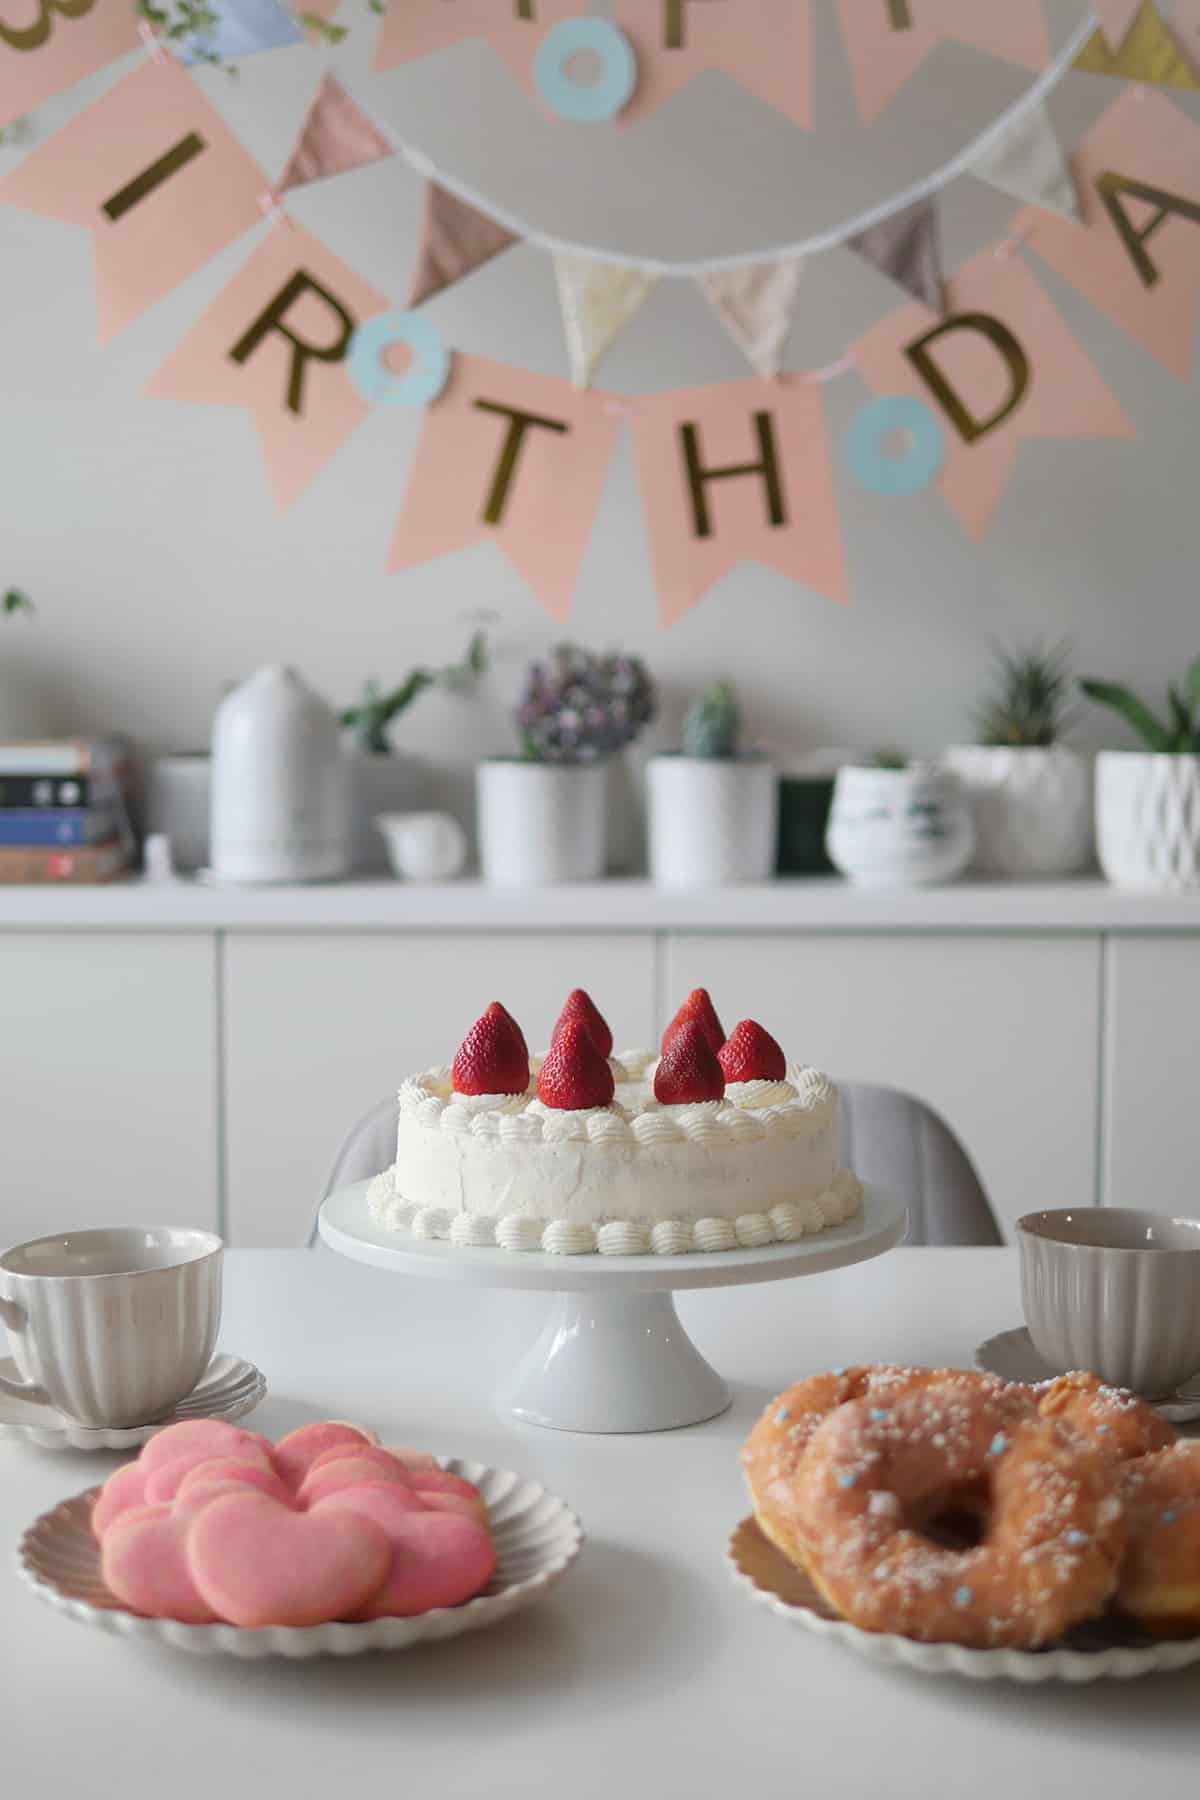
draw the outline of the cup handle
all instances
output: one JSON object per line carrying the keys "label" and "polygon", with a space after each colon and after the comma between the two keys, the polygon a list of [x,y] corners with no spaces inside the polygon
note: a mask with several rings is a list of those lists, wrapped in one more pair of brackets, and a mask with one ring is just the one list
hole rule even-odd
{"label": "cup handle", "polygon": [[[50,1397],[43,1388],[32,1382],[18,1382],[0,1375],[0,1391],[13,1397],[35,1404],[52,1404]],[[0,1298],[0,1321],[9,1332],[17,1332],[24,1322],[24,1311],[13,1301]]]}

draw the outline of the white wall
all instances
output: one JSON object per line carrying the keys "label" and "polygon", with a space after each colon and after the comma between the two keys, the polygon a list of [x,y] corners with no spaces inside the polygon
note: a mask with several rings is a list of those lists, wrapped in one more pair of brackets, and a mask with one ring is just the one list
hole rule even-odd
{"label": "white wall", "polygon": [[[415,660],[448,658],[464,640],[463,612],[484,605],[499,613],[499,663],[477,703],[428,696],[404,724],[400,744],[465,772],[475,754],[508,747],[506,716],[526,656],[554,639],[554,626],[497,551],[485,546],[394,578],[382,572],[419,420],[395,408],[373,415],[287,515],[274,514],[249,414],[142,398],[142,387],[254,242],[237,244],[102,351],[94,348],[89,239],[82,231],[0,209],[3,580],[28,588],[41,609],[34,624],[12,623],[0,638],[0,726],[60,730],[126,726],[154,749],[202,744],[222,685],[266,660],[289,659],[340,702],[370,673],[397,678]],[[1200,438],[1192,396],[1052,276],[1048,286],[1139,427],[1140,442],[1027,445],[988,539],[972,545],[932,491],[900,502],[864,495],[839,466],[838,487],[854,601],[845,610],[756,566],[737,570],[668,633],[660,632],[630,448],[621,443],[580,578],[571,635],[644,652],[667,689],[666,736],[688,691],[722,673],[738,682],[757,732],[785,746],[892,743],[928,751],[966,731],[990,638],[1071,635],[1081,671],[1126,677],[1156,693],[1200,647],[1195,584],[1195,480]],[[691,253],[784,237],[799,195],[832,189],[838,137],[794,134],[714,75],[635,131],[583,139],[542,121],[479,44],[377,79],[366,72],[378,23],[361,0],[348,0],[352,36],[333,64],[382,118],[470,174],[489,169],[498,193],[558,227]],[[552,372],[567,372],[549,263],[519,247],[431,305],[448,338],[465,349]],[[421,183],[399,158],[295,195],[294,212],[373,283],[401,299],[414,249]],[[743,376],[747,370],[692,287],[664,282],[605,363],[599,385],[633,391]],[[239,80],[207,72],[204,84],[272,176],[279,171],[328,57],[300,48],[245,62]],[[789,361],[818,366],[898,300],[896,290],[839,250],[811,264]],[[902,97],[915,161],[962,102],[983,109],[1014,92],[1013,72],[948,48]],[[955,260],[1000,234],[1015,208],[967,179],[948,195],[946,249]],[[1072,75],[1053,105],[1063,129],[1078,133],[1117,92],[1101,79]],[[113,82],[113,70],[36,115],[32,143]],[[818,98],[826,122],[846,116],[848,82],[834,45]],[[827,389],[835,434],[863,401],[863,389],[852,374]],[[1080,722],[1081,742],[1123,741],[1121,728],[1094,714]],[[16,164],[21,147],[0,150],[0,171]],[[717,149],[725,179],[701,172]]]}

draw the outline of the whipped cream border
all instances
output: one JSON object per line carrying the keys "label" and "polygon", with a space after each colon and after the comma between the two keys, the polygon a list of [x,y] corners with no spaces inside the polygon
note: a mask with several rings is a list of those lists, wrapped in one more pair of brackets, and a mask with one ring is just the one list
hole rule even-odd
{"label": "whipped cream border", "polygon": [[372,1179],[367,1194],[368,1211],[375,1220],[388,1228],[427,1240],[447,1240],[458,1248],[487,1248],[566,1255],[595,1254],[613,1256],[709,1253],[790,1243],[849,1221],[861,1212],[863,1189],[857,1177],[848,1169],[837,1170],[830,1188],[813,1200],[780,1203],[765,1213],[745,1213],[734,1219],[662,1220],[650,1228],[630,1220],[612,1220],[598,1225],[532,1218],[514,1214],[494,1218],[408,1203],[396,1192],[394,1165]]}

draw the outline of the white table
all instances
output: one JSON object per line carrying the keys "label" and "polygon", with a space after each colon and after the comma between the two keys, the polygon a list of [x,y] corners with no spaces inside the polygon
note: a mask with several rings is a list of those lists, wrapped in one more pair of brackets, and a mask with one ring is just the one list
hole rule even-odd
{"label": "white table", "polygon": [[[261,1365],[273,1391],[249,1422],[274,1436],[316,1416],[363,1418],[394,1440],[473,1456],[533,1473],[576,1505],[589,1537],[581,1561],[545,1603],[498,1630],[412,1653],[338,1663],[246,1665],[117,1643],[57,1616],[5,1574],[0,1599],[0,1780],[7,1792],[71,1796],[120,1792],[124,1800],[239,1800],[257,1793],[297,1800],[364,1791],[476,1800],[563,1794],[573,1800],[708,1800],[709,1796],[986,1800],[1179,1796],[1194,1791],[1200,1673],[1087,1689],[978,1686],[876,1669],[785,1626],[736,1591],[722,1563],[727,1532],[746,1512],[736,1451],[762,1404],[800,1372],[862,1360],[968,1363],[977,1340],[1020,1319],[1011,1250],[900,1250],[864,1266],[802,1282],[680,1296],[686,1327],[731,1380],[735,1405],[722,1418],[680,1432],[628,1438],[582,1438],[513,1425],[490,1410],[497,1372],[523,1349],[545,1306],[539,1295],[480,1293],[373,1272],[324,1251],[230,1253],[222,1344]],[[102,1478],[120,1459],[36,1452],[0,1442],[0,1528],[7,1547],[38,1511]]]}

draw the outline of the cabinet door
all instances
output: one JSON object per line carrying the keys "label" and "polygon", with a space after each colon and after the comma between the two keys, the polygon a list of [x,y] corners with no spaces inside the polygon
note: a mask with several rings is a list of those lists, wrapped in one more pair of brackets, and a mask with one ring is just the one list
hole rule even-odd
{"label": "cabinet door", "polygon": [[0,1239],[10,1242],[57,1230],[116,1223],[217,1225],[216,1007],[215,956],[212,938],[58,932],[0,936],[0,1058],[0,1130],[4,1175],[0,1204]]}
{"label": "cabinet door", "polygon": [[1195,1216],[1200,1210],[1200,1107],[1197,1094],[1197,1065],[1200,1048],[1200,937],[1114,937],[1108,943],[1102,1198],[1107,1203]]}
{"label": "cabinet door", "polygon": [[693,985],[708,986],[727,1029],[743,1016],[756,1017],[779,1037],[790,1054],[841,1077],[905,1089],[937,1109],[965,1144],[1002,1225],[1037,1206],[1092,1205],[1096,1199],[1099,940],[1086,938],[972,936],[673,936],[668,943],[663,999],[668,1014]]}
{"label": "cabinet door", "polygon": [[354,1122],[412,1072],[450,1061],[461,1037],[492,998],[501,998],[518,1019],[532,1047],[544,1047],[566,994],[577,984],[586,987],[612,1026],[617,1048],[647,1045],[654,1036],[654,948],[650,935],[417,934],[413,935],[233,935],[226,943],[226,1109],[230,1238],[239,1246],[302,1243],[335,1154]]}

